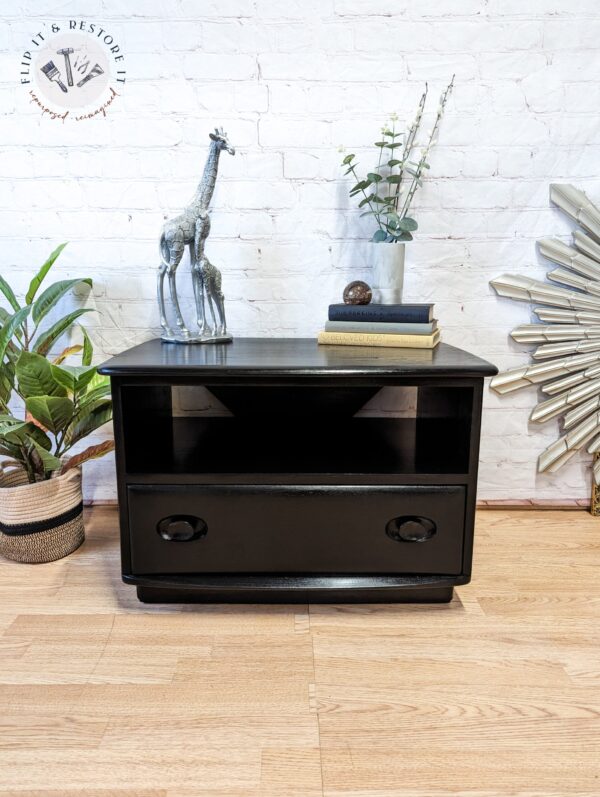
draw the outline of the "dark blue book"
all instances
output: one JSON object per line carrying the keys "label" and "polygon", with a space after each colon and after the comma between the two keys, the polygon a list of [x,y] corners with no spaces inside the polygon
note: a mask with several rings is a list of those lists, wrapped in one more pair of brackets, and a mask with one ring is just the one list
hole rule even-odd
{"label": "dark blue book", "polygon": [[410,323],[430,323],[433,319],[433,304],[395,304],[391,305],[379,304],[358,305],[338,304],[329,305],[329,321],[375,322]]}

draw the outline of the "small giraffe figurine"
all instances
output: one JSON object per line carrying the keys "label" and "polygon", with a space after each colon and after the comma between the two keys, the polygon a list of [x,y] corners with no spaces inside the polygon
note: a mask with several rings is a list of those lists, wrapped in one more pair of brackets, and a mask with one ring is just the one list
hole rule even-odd
{"label": "small giraffe figurine", "polygon": [[[158,275],[158,299],[161,325],[163,330],[162,339],[169,342],[192,343],[210,342],[232,340],[227,333],[220,271],[204,255],[205,243],[210,231],[210,220],[208,209],[214,191],[218,169],[219,159],[222,149],[234,156],[235,151],[222,128],[215,128],[215,132],[209,134],[211,144],[201,180],[192,200],[180,215],[166,222],[163,226],[159,245],[161,260]],[[180,308],[176,283],[176,272],[186,247],[189,246],[196,311],[197,335],[192,335],[186,326]],[[164,276],[168,276],[171,301],[173,306],[178,332],[174,332],[169,325],[166,315],[164,288]],[[207,324],[204,299],[205,289],[213,322],[212,330]],[[215,306],[217,311],[218,321],[215,316]]]}

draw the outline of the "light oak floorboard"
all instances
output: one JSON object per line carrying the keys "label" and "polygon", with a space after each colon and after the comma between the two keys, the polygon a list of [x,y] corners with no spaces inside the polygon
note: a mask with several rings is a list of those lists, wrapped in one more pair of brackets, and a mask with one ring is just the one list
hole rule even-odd
{"label": "light oak floorboard", "polygon": [[86,512],[87,543],[65,561],[30,567],[0,560],[0,797],[567,797],[599,797],[600,788],[600,521],[583,512],[489,510],[478,512],[473,583],[459,589],[449,605],[212,605],[143,605],[120,579],[116,510],[99,507]]}

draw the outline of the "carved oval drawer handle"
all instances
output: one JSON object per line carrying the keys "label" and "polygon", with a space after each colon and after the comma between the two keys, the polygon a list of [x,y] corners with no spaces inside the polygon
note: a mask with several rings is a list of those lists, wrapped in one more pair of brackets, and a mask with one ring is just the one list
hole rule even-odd
{"label": "carved oval drawer handle", "polygon": [[157,532],[165,541],[182,542],[187,542],[199,539],[205,537],[208,531],[207,523],[202,519],[194,516],[186,515],[174,515],[162,519],[157,525]]}
{"label": "carved oval drawer handle", "polygon": [[412,516],[401,516],[396,518],[391,519],[386,526],[386,534],[393,540],[399,542],[425,542],[432,538],[437,532],[436,524],[430,519],[424,517]]}

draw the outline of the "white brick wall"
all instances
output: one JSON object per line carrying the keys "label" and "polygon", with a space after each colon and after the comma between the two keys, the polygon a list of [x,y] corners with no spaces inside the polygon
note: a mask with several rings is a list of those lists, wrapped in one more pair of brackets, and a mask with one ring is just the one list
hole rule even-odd
{"label": "white brick wall", "polygon": [[[351,278],[368,277],[358,245],[368,230],[348,199],[337,150],[340,143],[363,152],[391,111],[410,118],[426,78],[436,95],[454,71],[457,83],[432,160],[431,178],[417,198],[415,212],[421,228],[407,255],[406,300],[435,301],[446,342],[464,346],[505,368],[524,362],[523,349],[507,341],[509,328],[530,318],[528,308],[492,296],[487,280],[508,269],[541,277],[545,271],[534,247],[536,236],[569,234],[570,224],[548,205],[548,183],[554,180],[574,181],[600,200],[600,88],[600,27],[596,0],[291,0],[71,0],[11,0],[0,8],[0,228],[3,272],[23,289],[33,268],[58,241],[71,241],[61,260],[61,275],[89,274],[95,277],[93,334],[99,359],[159,333],[154,294],[157,237],[163,217],[178,211],[191,194],[204,162],[208,129],[223,123],[239,151],[234,159],[224,155],[215,198],[210,253],[223,271],[230,326],[235,335],[314,335],[325,318],[326,308]],[[19,54],[41,21],[71,16],[104,21],[126,52],[128,84],[106,119],[64,125],[40,117],[17,82]],[[485,392],[480,498],[574,498],[588,495],[588,466],[580,459],[555,476],[536,475],[535,456],[557,433],[557,424],[533,428],[526,420],[536,395],[533,391],[504,398]],[[115,496],[111,461],[90,464],[86,479],[88,497],[109,498]]]}

